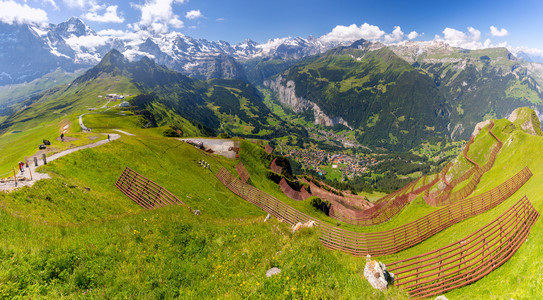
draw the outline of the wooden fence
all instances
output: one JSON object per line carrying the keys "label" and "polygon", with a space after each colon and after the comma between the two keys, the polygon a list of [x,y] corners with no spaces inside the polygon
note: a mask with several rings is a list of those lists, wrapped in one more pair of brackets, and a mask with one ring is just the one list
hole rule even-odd
{"label": "wooden fence", "polygon": [[[474,166],[461,176],[452,180],[443,191],[442,191],[437,195],[430,196],[425,199],[428,205],[435,206],[439,206],[456,201],[464,198],[471,194],[475,189],[480,181],[481,177],[492,168],[498,153],[503,145],[502,141],[490,130],[494,127],[494,123],[492,120],[487,127],[487,131],[496,139],[497,143],[492,149],[487,163],[481,167],[474,161],[467,156],[467,152],[469,151],[469,146],[474,142],[474,136],[471,136],[470,140],[464,149],[463,152],[465,159],[472,163]],[[467,185],[458,190],[453,192],[453,189],[459,184],[469,179],[471,178]]]}
{"label": "wooden fence", "polygon": [[347,223],[360,226],[369,226],[383,223],[389,220],[397,214],[417,195],[410,193],[397,196],[393,199],[386,202],[380,202],[369,208],[364,210],[353,209],[345,206],[332,206],[329,213],[330,216]]}
{"label": "wooden fence", "polygon": [[268,194],[248,184],[244,184],[225,169],[221,168],[217,174],[217,178],[228,188],[236,194],[261,208],[272,215],[290,224],[303,223],[313,219],[320,228],[321,233],[320,238],[323,245],[328,248],[338,250],[358,256],[369,255],[386,255],[399,252],[423,241],[433,235],[463,220],[488,210],[501,203],[521,187],[532,175],[530,170],[526,167],[510,179],[491,190],[478,196],[466,199],[440,209],[415,221],[386,231],[366,233],[356,232],[333,226],[300,212]]}
{"label": "wooden fence", "polygon": [[294,190],[288,183],[285,179],[286,178],[282,178],[279,184],[279,186],[283,193],[291,199],[299,201],[304,200],[310,197],[311,197],[311,195],[302,185],[302,188],[298,191]]}
{"label": "wooden fence", "polygon": [[235,166],[236,171],[240,177],[241,181],[245,183],[249,180],[250,176],[249,172],[247,170],[244,166],[242,162],[241,161]]}
{"label": "wooden fence", "polygon": [[180,204],[185,205],[185,203],[180,200],[174,195],[164,188],[134,171],[127,166],[115,184],[116,187],[132,200],[145,209],[152,209],[172,204]]}
{"label": "wooden fence", "polygon": [[282,170],[282,167],[278,166],[276,162],[277,158],[274,158],[271,163],[270,168],[272,171],[278,174],[281,174]]}
{"label": "wooden fence", "polygon": [[331,191],[337,191],[337,190],[330,188],[330,192],[321,186],[326,186],[321,182],[317,182],[322,185],[319,187],[312,181],[302,178],[302,182],[309,184],[310,190],[312,195],[328,201],[330,202],[332,206],[342,206],[350,208],[357,210],[363,210],[369,208],[373,206],[373,204],[365,199],[357,195],[347,194],[345,192],[344,196],[339,195]]}
{"label": "wooden fence", "polygon": [[412,297],[417,298],[434,296],[475,282],[503,264],[511,257],[526,239],[532,226],[538,218],[539,214],[525,196],[497,219],[463,239],[457,242],[433,251],[407,259],[388,264],[387,268],[395,274],[395,285],[407,290]]}

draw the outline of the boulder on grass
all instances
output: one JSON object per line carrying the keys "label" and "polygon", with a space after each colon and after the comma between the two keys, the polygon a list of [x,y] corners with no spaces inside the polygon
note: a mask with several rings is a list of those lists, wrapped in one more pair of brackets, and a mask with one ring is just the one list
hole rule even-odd
{"label": "boulder on grass", "polygon": [[394,281],[394,274],[387,271],[386,267],[383,263],[368,259],[364,269],[364,276],[369,282],[373,288],[381,290],[386,290],[389,283],[392,284]]}
{"label": "boulder on grass", "polygon": [[266,276],[269,277],[271,277],[272,276],[280,273],[281,271],[282,270],[276,267],[274,267],[270,269],[266,272]]}

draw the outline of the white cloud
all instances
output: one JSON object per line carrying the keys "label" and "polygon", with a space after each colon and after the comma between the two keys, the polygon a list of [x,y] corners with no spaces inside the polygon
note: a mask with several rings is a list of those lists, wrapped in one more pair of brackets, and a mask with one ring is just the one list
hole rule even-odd
{"label": "white cloud", "polygon": [[529,54],[527,55],[533,56],[537,56],[542,58],[543,60],[543,49],[534,48],[524,47],[507,47],[509,51],[513,53],[516,57],[517,56],[522,53]]}
{"label": "white cloud", "polygon": [[152,34],[146,31],[141,30],[139,31],[128,31],[109,29],[99,31],[97,34],[104,38],[109,38],[111,42],[111,40],[117,39],[124,40],[127,46],[132,46],[140,44],[148,38],[152,36]]}
{"label": "white cloud", "polygon": [[161,32],[163,33],[168,32],[168,27],[171,26],[175,28],[181,28],[185,25],[179,18],[179,16],[173,13],[172,5],[175,3],[181,4],[185,2],[184,0],[146,0],[144,5],[132,4],[133,6],[141,11],[141,17],[139,22],[132,25],[131,27],[136,30],[147,28],[157,32]]}
{"label": "white cloud", "polygon": [[[108,23],[123,23],[125,19],[117,14],[117,10],[118,6],[116,5],[106,6],[99,6],[93,7],[95,8],[83,16],[88,20],[97,22]],[[105,11],[101,16],[98,12],[105,9]]]}
{"label": "white cloud", "polygon": [[78,37],[74,35],[67,39],[66,38],[66,43],[71,46],[75,48],[79,48],[83,47],[89,49],[95,49],[100,46],[106,45],[109,41],[109,37],[97,35],[85,35]]}
{"label": "white cloud", "polygon": [[454,47],[473,50],[478,49],[488,48],[503,47],[507,47],[507,42],[495,44],[488,38],[483,42],[481,42],[481,32],[473,27],[469,27],[467,32],[460,31],[452,28],[447,27],[443,31],[443,36],[436,35],[434,40],[444,42]]}
{"label": "white cloud", "polygon": [[478,30],[472,27],[468,27],[469,35],[470,33],[469,38],[473,41],[479,41],[481,38],[481,32]]}
{"label": "white cloud", "polygon": [[490,31],[492,36],[497,37],[504,37],[510,34],[509,33],[505,28],[498,30],[498,28],[494,26],[490,26]]}
{"label": "white cloud", "polygon": [[44,5],[47,4],[51,5],[54,9],[55,10],[59,10],[59,9],[55,1],[53,0],[43,0],[41,1]]}
{"label": "white cloud", "polygon": [[121,37],[126,35],[128,33],[122,30],[106,29],[104,30],[98,31],[97,34],[103,36],[108,36]]}
{"label": "white cloud", "polygon": [[386,34],[384,37],[384,42],[388,44],[402,41],[404,36],[404,34],[400,27],[401,26],[395,26],[394,29],[391,34]]}
{"label": "white cloud", "polygon": [[203,14],[199,11],[201,10],[190,10],[192,11],[188,11],[185,16],[186,18],[192,20],[198,18],[203,17]]}
{"label": "white cloud", "polygon": [[410,40],[412,40],[418,37],[420,35],[415,31],[413,31],[411,32],[407,35],[407,38]]}
{"label": "white cloud", "polygon": [[88,0],[63,0],[63,1],[68,7],[73,8],[85,9],[88,6],[93,6],[97,5],[96,1],[94,0],[86,1]]}
{"label": "white cloud", "polygon": [[217,18],[216,21],[223,22],[221,21],[226,21],[226,19],[224,18]]}
{"label": "white cloud", "polygon": [[48,21],[47,13],[43,10],[30,7],[26,4],[20,4],[10,0],[11,1],[0,1],[0,21],[9,24],[18,23],[16,24],[31,23],[44,23]]}
{"label": "white cloud", "polygon": [[[479,49],[484,48],[484,44],[480,42],[481,36],[481,32],[473,27],[468,27],[468,33],[464,32],[448,27],[443,30],[443,37],[436,35],[435,40],[445,42],[454,47],[458,47],[466,49]],[[490,46],[490,41],[484,41]]]}
{"label": "white cloud", "polygon": [[333,30],[320,38],[326,42],[344,42],[353,41],[361,39],[372,40],[378,40],[386,33],[377,26],[372,25],[365,23],[360,26],[353,24],[349,26],[345,26],[339,25],[332,29]]}

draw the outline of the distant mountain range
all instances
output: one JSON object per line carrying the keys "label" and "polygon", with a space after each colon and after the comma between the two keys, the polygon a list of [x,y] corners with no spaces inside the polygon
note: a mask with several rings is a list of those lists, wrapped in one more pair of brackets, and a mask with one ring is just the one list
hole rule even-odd
{"label": "distant mountain range", "polygon": [[246,79],[245,71],[238,61],[256,58],[278,58],[284,60],[298,59],[328,50],[338,45],[338,43],[327,42],[314,38],[290,38],[274,39],[262,44],[248,40],[234,46],[224,41],[213,42],[203,39],[195,39],[178,32],[153,35],[147,35],[143,32],[121,37],[112,35],[106,36],[98,34],[78,18],[73,17],[65,22],[55,25],[40,26],[15,23],[11,25],[0,23],[0,73],[0,85],[28,82],[60,68],[71,72],[77,69],[91,67],[97,64],[110,50],[115,49],[131,60],[137,60],[146,55],[157,63],[187,75],[201,79],[217,78],[234,79]]}

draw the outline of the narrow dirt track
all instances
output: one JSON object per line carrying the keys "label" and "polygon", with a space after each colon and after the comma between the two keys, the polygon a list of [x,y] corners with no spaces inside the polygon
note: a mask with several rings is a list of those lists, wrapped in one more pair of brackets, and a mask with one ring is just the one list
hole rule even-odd
{"label": "narrow dirt track", "polygon": [[[0,191],[10,191],[25,186],[32,186],[36,182],[42,179],[47,179],[51,177],[46,173],[42,173],[36,172],[36,169],[44,164],[43,159],[39,157],[37,167],[34,163],[33,159],[29,159],[29,167],[25,167],[23,173],[19,172],[16,173],[17,180],[24,178],[26,179],[23,181],[17,181],[16,184],[13,180],[13,175],[9,176],[10,181],[0,182]],[[48,163],[71,153],[84,149],[91,148],[103,145],[109,142],[120,138],[120,135],[116,133],[103,133],[103,135],[109,135],[109,139],[101,140],[97,142],[77,147],[66,150],[52,155],[46,158]],[[82,117],[86,114],[79,115],[79,124],[83,131],[91,131],[84,125]],[[127,134],[121,130],[118,131]]]}

